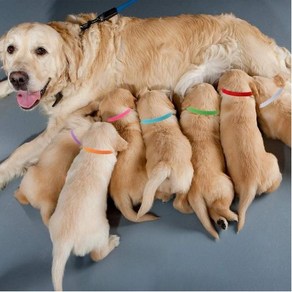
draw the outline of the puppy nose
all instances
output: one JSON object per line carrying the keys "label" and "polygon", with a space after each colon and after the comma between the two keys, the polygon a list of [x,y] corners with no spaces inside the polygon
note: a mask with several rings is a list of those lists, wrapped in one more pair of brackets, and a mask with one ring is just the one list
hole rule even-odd
{"label": "puppy nose", "polygon": [[9,76],[9,79],[11,83],[16,90],[27,90],[28,80],[29,82],[29,77],[27,73],[22,71],[13,71],[15,72],[11,72]]}

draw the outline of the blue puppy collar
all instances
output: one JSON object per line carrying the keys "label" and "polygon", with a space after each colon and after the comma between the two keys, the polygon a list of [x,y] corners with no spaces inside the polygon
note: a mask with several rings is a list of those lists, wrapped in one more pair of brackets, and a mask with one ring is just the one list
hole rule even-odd
{"label": "blue puppy collar", "polygon": [[150,119],[145,119],[141,120],[141,124],[147,125],[145,124],[151,124],[155,123],[160,122],[167,119],[173,115],[173,113],[169,112],[171,113],[168,113],[162,116]]}

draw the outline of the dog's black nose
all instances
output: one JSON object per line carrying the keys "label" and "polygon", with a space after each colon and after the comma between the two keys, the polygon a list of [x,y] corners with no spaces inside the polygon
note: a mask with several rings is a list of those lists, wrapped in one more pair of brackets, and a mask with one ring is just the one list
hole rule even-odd
{"label": "dog's black nose", "polygon": [[22,71],[13,71],[15,72],[11,72],[9,76],[9,79],[11,83],[16,90],[27,90],[28,80],[29,82],[29,77],[27,73]]}

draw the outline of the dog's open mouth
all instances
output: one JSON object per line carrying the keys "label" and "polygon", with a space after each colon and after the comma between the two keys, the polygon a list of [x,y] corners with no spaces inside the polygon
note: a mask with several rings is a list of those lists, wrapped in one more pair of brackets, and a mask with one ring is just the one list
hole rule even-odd
{"label": "dog's open mouth", "polygon": [[51,80],[51,78],[50,77],[48,81],[42,90],[33,92],[25,91],[20,90],[20,91],[17,92],[17,100],[18,104],[22,109],[26,110],[30,110],[37,106],[45,92]]}

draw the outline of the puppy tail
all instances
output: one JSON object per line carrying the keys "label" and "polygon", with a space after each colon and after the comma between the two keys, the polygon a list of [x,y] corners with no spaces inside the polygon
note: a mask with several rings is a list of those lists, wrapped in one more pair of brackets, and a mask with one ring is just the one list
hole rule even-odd
{"label": "puppy tail", "polygon": [[238,228],[237,232],[240,232],[243,227],[245,223],[246,212],[248,208],[254,199],[256,194],[256,189],[255,187],[251,187],[239,193],[239,197],[238,216],[239,219],[238,224]]}
{"label": "puppy tail", "polygon": [[193,198],[189,196],[189,202],[194,211],[204,227],[215,239],[219,239],[219,235],[218,234],[214,228],[211,221],[209,216],[207,207],[205,202],[204,199],[199,196],[195,199],[191,199]]}
{"label": "puppy tail", "polygon": [[52,277],[54,289],[56,291],[62,291],[62,284],[65,267],[67,261],[70,255],[71,251],[71,246],[65,243],[64,245],[62,242],[62,247],[58,245],[58,246],[54,245],[53,250],[53,256],[52,273]]}
{"label": "puppy tail", "polygon": [[166,178],[170,175],[171,171],[170,167],[165,164],[166,163],[160,162],[153,170],[147,183],[146,183],[143,195],[142,203],[137,215],[138,219],[140,218],[148,212],[151,208],[152,207],[155,196],[155,194],[158,188]]}
{"label": "puppy tail", "polygon": [[129,196],[125,195],[126,196],[120,196],[116,198],[115,199],[115,203],[118,208],[126,219],[133,222],[141,222],[157,220],[159,218],[151,214],[146,214],[142,216],[139,218],[137,218],[137,214],[132,208],[132,204],[131,200]]}

